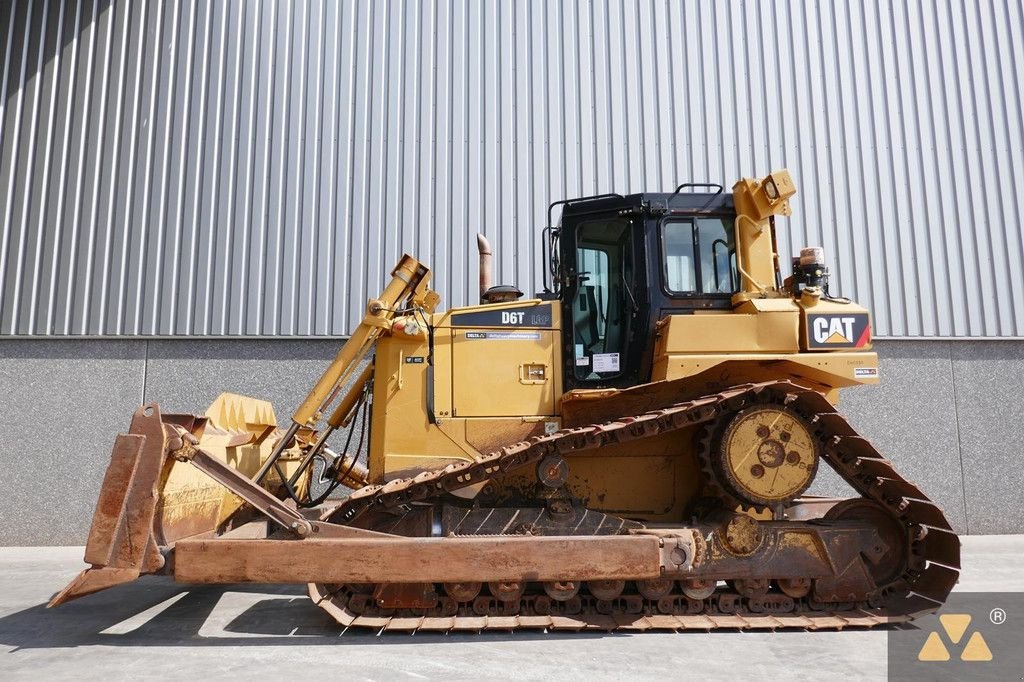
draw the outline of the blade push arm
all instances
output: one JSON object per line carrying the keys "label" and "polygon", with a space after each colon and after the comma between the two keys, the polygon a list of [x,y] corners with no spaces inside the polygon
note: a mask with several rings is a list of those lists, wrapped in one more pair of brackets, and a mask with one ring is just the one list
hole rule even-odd
{"label": "blade push arm", "polygon": [[[257,474],[254,480],[259,483],[274,465],[283,451],[289,447],[301,427],[315,427],[333,402],[339,397],[343,388],[382,333],[389,329],[396,315],[410,308],[418,308],[430,314],[439,302],[439,296],[428,287],[431,270],[406,253],[391,273],[392,279],[378,298],[370,300],[363,319],[293,415],[291,426]],[[355,398],[366,382],[355,381],[343,397],[338,408],[331,414],[312,454],[321,447],[331,432],[343,424],[347,415],[342,408],[346,405],[352,406],[356,402]]]}

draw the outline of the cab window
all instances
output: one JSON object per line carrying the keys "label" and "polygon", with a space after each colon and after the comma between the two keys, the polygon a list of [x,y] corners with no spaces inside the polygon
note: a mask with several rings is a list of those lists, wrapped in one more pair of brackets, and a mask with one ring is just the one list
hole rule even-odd
{"label": "cab window", "polygon": [[685,219],[673,219],[662,224],[663,272],[666,289],[673,294],[689,295],[708,294],[733,294],[738,286],[732,219],[728,217],[701,217]]}

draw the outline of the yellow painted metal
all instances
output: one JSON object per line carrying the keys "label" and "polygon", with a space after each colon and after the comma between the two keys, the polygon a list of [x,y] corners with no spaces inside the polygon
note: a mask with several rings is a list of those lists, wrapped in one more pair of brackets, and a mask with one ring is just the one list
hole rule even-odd
{"label": "yellow painted metal", "polygon": [[[756,353],[761,352],[782,353],[799,351],[799,339],[800,319],[799,310],[795,306],[788,310],[757,312],[725,312],[697,315],[674,315],[664,318],[658,325],[659,334],[655,348],[655,359],[683,353]],[[769,301],[781,304],[792,303],[785,299],[768,299],[756,301],[763,304]]]}
{"label": "yellow painted metal", "polygon": [[[458,308],[438,317],[434,351],[447,354],[450,372],[446,378],[435,372],[435,397],[447,389],[446,405],[450,408],[441,417],[532,417],[558,415],[556,397],[561,395],[561,312],[558,305],[537,299],[516,302]],[[528,321],[531,311],[547,307],[551,312],[551,327],[542,327],[525,325],[496,329],[491,327],[455,326],[452,321],[473,313],[496,309],[513,313],[521,313]]]}
{"label": "yellow painted metal", "polygon": [[555,415],[554,366],[554,350],[558,343],[558,333],[550,330],[516,330],[515,334],[522,335],[514,338],[474,339],[468,330],[456,329],[451,335],[453,376],[452,385],[452,404],[455,416],[464,417],[495,417],[525,415]]}
{"label": "yellow painted metal", "polygon": [[762,504],[773,504],[789,501],[807,488],[816,470],[818,456],[813,437],[803,422],[791,413],[773,406],[758,406],[743,411],[734,418],[725,430],[717,457],[721,457],[721,465],[727,472],[726,478],[746,500]]}
{"label": "yellow painted metal", "polygon": [[838,399],[835,389],[856,385],[878,383],[878,357],[870,349],[870,343],[860,348],[808,353],[807,316],[809,312],[841,315],[868,314],[862,306],[820,300],[812,308],[790,298],[749,298],[739,302],[732,311],[670,316],[659,321],[651,381],[694,377],[694,390],[701,386],[712,392],[739,383],[785,378],[801,380],[824,393],[834,402]]}
{"label": "yellow painted metal", "polygon": [[701,476],[693,447],[695,436],[691,429],[673,434],[660,435],[637,443],[612,444],[587,454],[568,454],[565,458],[569,466],[569,477],[567,487],[571,495],[586,501],[589,507],[610,513],[657,522],[669,522],[683,518],[699,491]]}
{"label": "yellow painted metal", "polygon": [[333,399],[360,361],[384,331],[391,329],[391,321],[396,315],[396,306],[408,299],[430,313],[439,300],[436,294],[428,289],[427,285],[430,279],[430,270],[406,253],[392,272],[392,279],[379,298],[369,301],[364,319],[339,351],[335,359],[323,374],[293,416],[293,423],[312,427],[322,416],[323,410]]}
{"label": "yellow painted metal", "polygon": [[[658,522],[670,522],[684,517],[687,509],[698,494],[701,476],[695,457],[693,429],[622,444],[609,444],[599,449],[582,453],[564,453],[569,473],[566,487],[570,496],[580,500],[590,509]],[[517,499],[537,497],[537,481],[533,466],[499,476],[495,481],[500,491]]]}
{"label": "yellow painted metal", "polygon": [[[472,459],[474,453],[461,447],[431,422],[427,407],[431,404],[428,364],[429,344],[421,340],[387,336],[380,339],[376,347],[373,393],[374,400],[371,424],[369,468],[372,482],[380,482],[401,476],[412,475],[426,469],[433,469],[455,461]],[[445,386],[450,397],[450,374],[446,377],[443,369],[450,366],[450,362],[438,362],[445,356],[450,357],[450,344],[446,343],[446,330],[435,330],[434,397],[441,395],[441,388]],[[422,358],[424,362],[405,362],[413,358]],[[434,402],[435,415],[442,404]]]}
{"label": "yellow painted metal", "polygon": [[[374,407],[371,423],[370,471],[374,481],[384,481],[480,456],[506,444],[543,431],[545,420],[557,428],[557,398],[561,393],[561,370],[557,355],[560,342],[560,311],[549,302],[530,300],[517,302],[466,307],[432,315],[433,356],[427,340],[386,334],[377,342],[374,379]],[[552,327],[452,327],[452,316],[495,310],[527,312],[543,305],[552,307]],[[474,332],[479,338],[468,338],[466,332]]]}
{"label": "yellow painted metal", "polygon": [[743,178],[733,186],[734,204],[737,214],[735,225],[737,266],[740,271],[741,291],[733,299],[735,305],[756,296],[765,297],[783,297],[789,294],[775,289],[775,270],[777,259],[769,219],[776,215],[788,216],[792,213],[788,201],[797,191],[787,170],[778,170],[759,180]]}
{"label": "yellow painted metal", "polygon": [[360,374],[353,383],[351,390],[344,395],[331,415],[327,420],[328,424],[335,429],[344,427],[348,425],[352,411],[361,396],[361,390],[373,375],[374,369],[374,363],[368,362]]}
{"label": "yellow painted metal", "polygon": [[[276,441],[283,433],[278,429],[273,407],[269,402],[224,392],[206,410],[204,423],[200,422],[196,428],[200,447],[247,476],[253,476],[270,454]],[[169,544],[181,538],[216,530],[243,505],[243,501],[189,463],[169,459],[161,478],[154,527],[162,544]],[[299,448],[294,446],[285,450],[279,462],[287,477],[295,471],[302,454]],[[278,487],[281,482],[276,472],[272,470],[263,483],[268,487]],[[309,479],[304,477],[298,483],[300,493],[306,489]]]}
{"label": "yellow painted metal", "polygon": [[633,518],[640,517],[653,521],[671,521],[681,518],[687,506],[695,496],[700,478],[688,446],[680,439],[664,439],[659,443],[648,443],[630,448],[616,445],[591,456],[566,457],[569,468],[567,487],[571,495],[587,500],[589,507]]}
{"label": "yellow painted metal", "polygon": [[808,353],[790,353],[674,354],[660,357],[653,368],[652,381],[693,377],[710,373],[714,377],[701,377],[709,380],[705,387],[716,390],[741,383],[774,379],[804,379],[826,390],[857,385],[878,383],[878,356],[873,352],[854,352]]}

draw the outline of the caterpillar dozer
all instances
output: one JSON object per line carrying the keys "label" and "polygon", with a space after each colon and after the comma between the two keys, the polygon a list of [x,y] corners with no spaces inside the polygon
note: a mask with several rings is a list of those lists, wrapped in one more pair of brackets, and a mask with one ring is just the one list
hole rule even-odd
{"label": "caterpillar dozer", "polygon": [[[610,194],[554,202],[541,238],[545,290],[528,301],[514,286],[491,286],[490,246],[480,237],[481,304],[440,312],[429,269],[410,255],[401,257],[380,297],[369,301],[363,319],[287,424],[279,425],[268,401],[222,394],[203,415],[173,414],[147,403],[133,415],[129,431],[116,437],[84,555],[89,566],[51,601],[51,606],[149,574],[166,574],[186,583],[299,583],[341,625],[381,630],[825,628],[864,627],[905,621],[940,608],[959,576],[959,541],[940,508],[871,446],[836,410],[839,389],[879,381],[868,310],[831,293],[821,248],[802,249],[784,281],[776,241],[776,218],[790,215],[794,183],[784,169],[760,179],[742,179],[727,193],[721,185],[686,182],[672,193]],[[807,494],[820,467],[829,467],[850,489],[845,499]]]}

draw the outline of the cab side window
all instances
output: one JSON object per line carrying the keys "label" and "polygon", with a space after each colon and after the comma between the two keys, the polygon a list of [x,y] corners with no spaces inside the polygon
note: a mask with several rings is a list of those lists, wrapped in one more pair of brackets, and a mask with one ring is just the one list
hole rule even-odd
{"label": "cab side window", "polygon": [[670,293],[686,295],[711,294],[733,294],[738,286],[733,225],[731,218],[711,217],[692,218],[668,220],[662,223],[663,273],[666,288]]}
{"label": "cab side window", "polygon": [[693,225],[691,221],[673,221],[664,224],[662,237],[665,256],[666,286],[671,292],[690,293],[696,292],[696,265],[694,255],[694,238]]}

